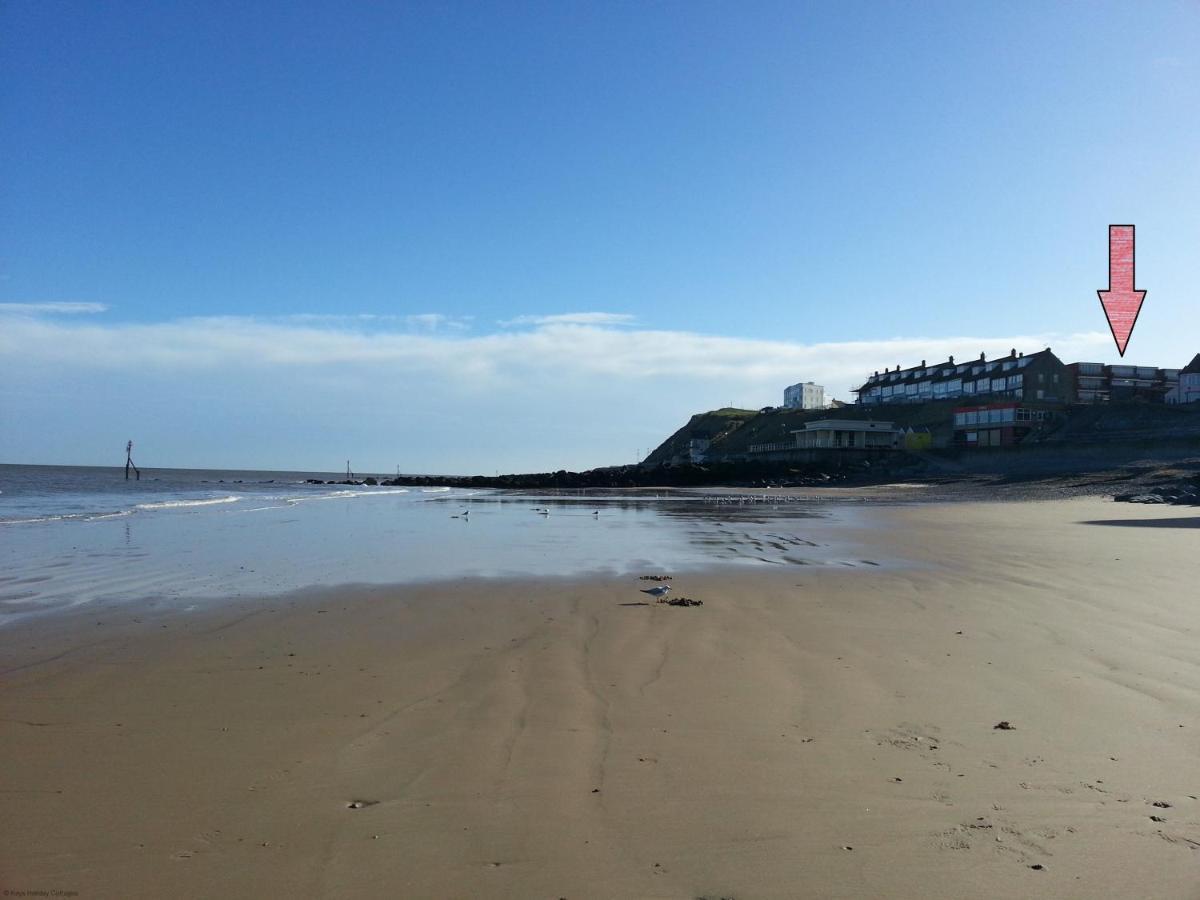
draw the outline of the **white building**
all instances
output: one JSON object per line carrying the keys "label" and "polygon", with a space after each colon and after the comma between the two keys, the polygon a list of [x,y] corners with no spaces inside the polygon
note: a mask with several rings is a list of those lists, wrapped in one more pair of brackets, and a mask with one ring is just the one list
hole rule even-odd
{"label": "white building", "polygon": [[811,382],[798,383],[785,388],[784,395],[784,407],[794,409],[825,409],[824,387]]}
{"label": "white building", "polygon": [[803,430],[793,431],[797,448],[806,449],[822,448],[843,449],[895,449],[900,445],[901,432],[896,429],[892,422],[865,420],[833,420],[827,419],[807,423]]}
{"label": "white building", "polygon": [[1178,385],[1174,387],[1166,394],[1165,401],[1169,404],[1182,404],[1200,402],[1200,354],[1197,354],[1189,364],[1180,371]]}

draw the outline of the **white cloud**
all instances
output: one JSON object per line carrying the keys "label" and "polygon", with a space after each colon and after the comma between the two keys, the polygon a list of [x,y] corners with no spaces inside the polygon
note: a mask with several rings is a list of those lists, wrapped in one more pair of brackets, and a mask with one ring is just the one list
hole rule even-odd
{"label": "white cloud", "polygon": [[1012,346],[1030,353],[1050,344],[1064,361],[1116,358],[1109,332],[812,343],[721,336],[556,319],[518,329],[494,328],[490,333],[443,327],[440,318],[425,322],[226,317],[193,318],[147,324],[21,316],[0,321],[0,406],[21,428],[0,429],[0,459],[91,463],[116,434],[141,434],[157,443],[160,465],[324,469],[349,454],[386,472],[400,461],[408,471],[451,472],[534,471],[612,464],[654,446],[696,412],[730,404],[752,407],[779,404],[785,385],[810,379],[827,386],[827,396],[843,399],[874,370],[901,364],[1005,354]]}
{"label": "white cloud", "polygon": [[104,312],[109,308],[106,304],[91,302],[78,302],[52,301],[50,302],[31,302],[27,303],[15,302],[0,302],[0,314],[35,316],[44,315],[83,314],[96,314]]}
{"label": "white cloud", "polygon": [[453,316],[437,313],[426,313],[404,316],[405,321],[410,327],[433,331],[449,329],[460,330],[468,328],[473,320],[472,316]]}
{"label": "white cloud", "polygon": [[503,326],[509,327],[520,326],[573,325],[608,326],[631,325],[636,322],[636,317],[630,314],[599,312],[578,312],[552,315],[522,315],[510,320],[499,322]]}
{"label": "white cloud", "polygon": [[448,329],[461,330],[469,327],[474,317],[470,316],[454,316],[438,313],[411,314],[407,315],[393,314],[358,313],[350,314],[328,314],[300,313],[275,318],[259,317],[246,321],[269,321],[289,323],[340,325],[366,325],[400,323],[414,330],[434,331]]}
{"label": "white cloud", "polygon": [[810,379],[826,384],[832,393],[842,397],[874,370],[917,363],[921,358],[940,361],[952,354],[967,360],[982,351],[993,357],[1014,347],[1031,353],[1050,344],[1065,361],[1096,357],[1112,342],[1108,333],[1096,331],[1070,335],[1038,334],[999,337],[903,338],[814,344],[577,323],[574,316],[547,316],[527,329],[476,335],[445,327],[446,316],[431,314],[405,318],[401,328],[365,332],[342,323],[309,319],[271,320],[237,317],[192,318],[152,324],[121,323],[101,324],[30,318],[10,320],[0,334],[0,357],[11,365],[50,365],[82,369],[129,370],[151,367],[166,370],[253,369],[258,371],[352,367],[369,374],[401,373],[461,383],[485,376],[534,386],[545,379],[617,378],[640,382],[681,377],[713,385],[725,384],[741,395],[768,402],[788,383]]}

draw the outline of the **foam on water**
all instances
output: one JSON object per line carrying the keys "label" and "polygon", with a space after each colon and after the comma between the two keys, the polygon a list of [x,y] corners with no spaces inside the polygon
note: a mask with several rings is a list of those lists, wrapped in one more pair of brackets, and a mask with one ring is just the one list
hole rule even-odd
{"label": "foam on water", "polygon": [[232,496],[210,499],[174,500],[151,503],[136,504],[135,509],[143,510],[168,509],[207,506],[240,502],[242,497]]}

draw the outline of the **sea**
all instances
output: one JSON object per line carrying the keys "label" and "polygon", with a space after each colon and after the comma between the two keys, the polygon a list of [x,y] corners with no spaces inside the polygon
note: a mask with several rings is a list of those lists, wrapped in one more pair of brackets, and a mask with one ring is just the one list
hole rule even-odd
{"label": "sea", "polygon": [[471,577],[526,577],[604,574],[665,574],[717,564],[859,566],[839,529],[852,522],[854,512],[825,503],[715,494],[521,493],[440,486],[400,487],[316,483],[345,479],[336,473],[170,469],[143,470],[139,480],[125,478],[124,468],[0,465],[0,623],[89,604],[147,602],[190,610],[225,599],[274,596],[305,587],[357,584],[401,584]]}

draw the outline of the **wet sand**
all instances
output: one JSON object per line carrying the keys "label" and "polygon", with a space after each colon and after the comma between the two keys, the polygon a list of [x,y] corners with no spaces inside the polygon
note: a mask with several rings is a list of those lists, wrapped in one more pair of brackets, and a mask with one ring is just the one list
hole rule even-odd
{"label": "wet sand", "polygon": [[1081,499],[1051,503],[927,504],[878,510],[879,527],[861,529],[856,560],[908,559],[910,566],[779,565],[675,575],[675,593],[705,601],[698,609],[649,604],[636,577],[472,581],[401,588],[359,587],[240,602],[193,614],[126,607],[89,607],[0,629],[0,889],[76,892],[82,897],[1001,897],[1196,896],[1200,889],[1200,571],[1193,512]]}

